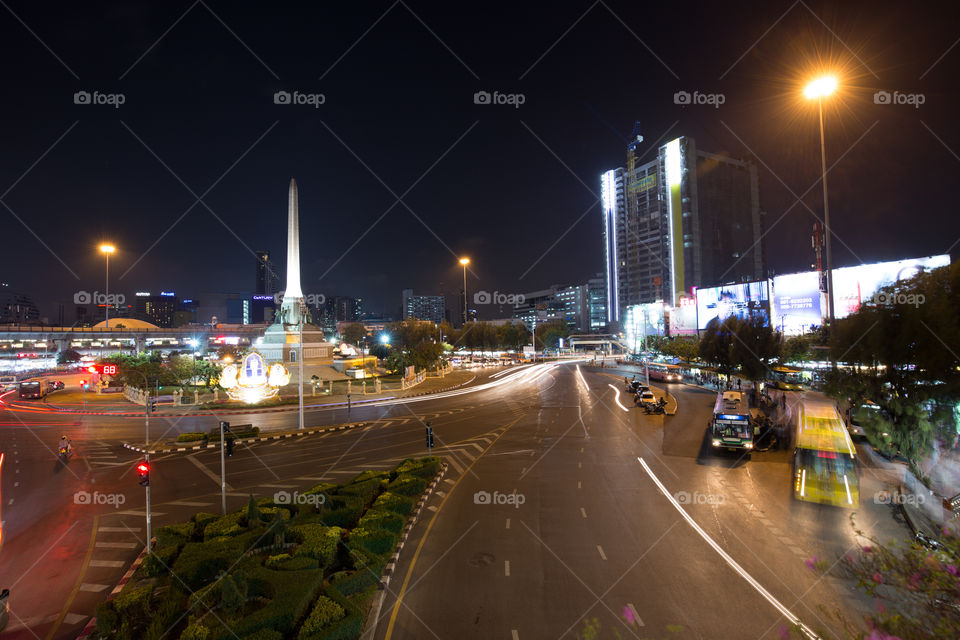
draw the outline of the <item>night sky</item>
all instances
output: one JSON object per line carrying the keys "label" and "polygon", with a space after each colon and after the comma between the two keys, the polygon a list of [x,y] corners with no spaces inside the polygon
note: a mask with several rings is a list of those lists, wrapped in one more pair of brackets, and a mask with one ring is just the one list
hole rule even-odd
{"label": "night sky", "polygon": [[[208,292],[252,292],[256,249],[271,250],[283,274],[287,183],[295,176],[300,190],[303,292],[363,297],[367,310],[396,315],[403,287],[424,294],[454,293],[460,286],[459,254],[473,258],[468,289],[523,293],[555,284],[581,284],[603,268],[598,175],[622,164],[633,122],[639,120],[650,159],[656,145],[679,135],[693,136],[702,150],[742,157],[753,155],[760,166],[761,207],[767,212],[767,266],[776,273],[807,269],[812,262],[809,229],[822,210],[816,106],[802,99],[802,85],[821,68],[839,72],[842,90],[825,107],[828,166],[835,266],[954,251],[960,238],[956,201],[960,160],[958,15],[952,3],[856,2],[641,3],[604,0],[593,3],[275,3],[201,2],[46,3],[11,1],[0,12],[4,86],[0,179],[4,265],[0,279],[35,298],[44,314],[56,319],[57,302],[71,303],[75,290],[103,290],[103,260],[95,246],[107,239],[120,249],[111,262],[111,289],[132,298],[137,290],[175,290],[182,299]],[[476,91],[524,94],[522,106],[473,104]],[[276,91],[324,94],[322,106],[274,104]],[[123,94],[122,106],[73,103],[77,91]],[[678,106],[674,93],[723,94],[723,105]],[[877,90],[922,95],[923,104],[874,104]]]}

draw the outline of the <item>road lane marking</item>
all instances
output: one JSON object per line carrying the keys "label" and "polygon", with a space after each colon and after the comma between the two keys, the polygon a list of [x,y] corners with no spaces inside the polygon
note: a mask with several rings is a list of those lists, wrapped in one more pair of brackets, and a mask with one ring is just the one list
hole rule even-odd
{"label": "road lane marking", "polygon": [[505,527],[506,529],[510,529],[510,522],[511,522],[510,518],[506,518],[506,522]]}
{"label": "road lane marking", "polygon": [[124,561],[121,561],[91,560],[89,563],[89,567],[102,568],[120,568],[126,565]]}
{"label": "road lane marking", "polygon": [[505,576],[508,577],[510,576],[510,562],[509,560],[505,560],[505,564],[504,568],[505,572]]}
{"label": "road lane marking", "polygon": [[104,584],[86,583],[81,584],[79,589],[80,591],[98,593],[107,589],[111,586]]}
{"label": "road lane marking", "polygon": [[458,473],[462,475],[464,471],[463,467],[461,467],[452,457],[448,459],[447,460],[447,461]]}
{"label": "road lane marking", "polygon": [[444,482],[453,485],[451,484],[455,484],[455,481],[449,478],[445,478],[444,481]]}
{"label": "road lane marking", "polygon": [[514,629],[515,630],[511,630],[512,640],[519,640],[519,638],[518,631]]}
{"label": "road lane marking", "polygon": [[585,508],[581,507],[580,510],[581,514],[583,518],[587,518],[587,515],[585,511]]}
{"label": "road lane marking", "polygon": [[94,546],[98,548],[111,549],[134,549],[138,547],[138,543],[134,542],[96,542]]}
{"label": "road lane marking", "polygon": [[198,507],[209,506],[214,503],[204,502],[182,501],[171,501],[164,504],[177,506]]}
{"label": "road lane marking", "polygon": [[[95,547],[99,521],[99,516],[94,516],[90,542],[81,567],[78,577],[74,586],[63,606],[60,613],[46,637],[46,640],[51,640],[55,635],[61,624],[68,615],[77,615],[75,614],[69,614],[69,610],[80,588],[83,583],[83,579],[88,568],[93,562],[91,558]],[[68,621],[69,626],[77,623],[75,621]]]}
{"label": "road lane marking", "polygon": [[582,470],[582,462],[578,462],[578,468],[581,468]]}
{"label": "road lane marking", "polygon": [[582,489],[582,482],[578,480],[577,487],[578,489]]}
{"label": "road lane marking", "polygon": [[[209,478],[214,481],[217,486],[219,487],[221,483],[221,479],[219,475],[215,473],[197,459],[195,454],[186,456],[188,460]],[[226,487],[226,491],[232,491],[233,489],[231,485],[227,482]]]}
{"label": "road lane marking", "polygon": [[[126,510],[122,511],[116,511],[109,515],[125,515],[139,517],[145,517],[146,515],[145,510]],[[167,515],[165,512],[156,512],[151,509],[151,514],[154,518]]]}
{"label": "road lane marking", "polygon": [[597,544],[597,548],[600,555],[603,560],[606,562],[607,558],[601,546]]}
{"label": "road lane marking", "polygon": [[627,603],[626,607],[627,606],[631,612],[633,616],[634,621],[640,626],[645,626],[645,624],[640,617],[633,603]]}
{"label": "road lane marking", "polygon": [[259,484],[258,487],[272,488],[285,489],[293,488],[297,488],[298,485],[282,484]]}
{"label": "road lane marking", "polygon": [[140,527],[121,527],[103,526],[98,527],[98,532],[110,532],[133,533],[142,531]]}
{"label": "road lane marking", "polygon": [[648,475],[662,493],[688,523],[726,562],[731,568],[739,574],[762,596],[793,624],[799,626],[802,632],[809,638],[819,640],[819,638],[811,629],[801,622],[799,618],[788,609],[747,572],[717,543],[696,522],[682,507],[652,471],[644,460],[638,456],[638,460]]}

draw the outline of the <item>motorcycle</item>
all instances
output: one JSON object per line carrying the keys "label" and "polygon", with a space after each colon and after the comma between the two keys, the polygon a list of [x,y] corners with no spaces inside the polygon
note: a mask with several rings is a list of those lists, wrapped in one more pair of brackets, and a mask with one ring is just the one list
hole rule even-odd
{"label": "motorcycle", "polygon": [[65,446],[59,447],[59,454],[58,454],[60,462],[67,462],[72,455],[72,452],[69,447]]}
{"label": "motorcycle", "polygon": [[643,408],[647,415],[661,415],[665,414],[666,399],[661,398],[655,403],[646,403]]}

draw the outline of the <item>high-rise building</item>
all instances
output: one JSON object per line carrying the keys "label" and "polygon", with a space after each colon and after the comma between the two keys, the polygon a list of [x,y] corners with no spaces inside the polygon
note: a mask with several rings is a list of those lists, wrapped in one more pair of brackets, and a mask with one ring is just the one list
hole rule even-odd
{"label": "high-rise building", "polygon": [[403,320],[414,319],[428,321],[439,324],[445,320],[445,301],[444,296],[414,295],[412,288],[402,290],[402,316]]}
{"label": "high-rise building", "polygon": [[135,318],[146,321],[163,328],[169,328],[174,326],[174,315],[180,306],[175,292],[169,292],[161,291],[159,295],[153,295],[148,292],[137,292],[135,297],[134,312]]}
{"label": "high-rise building", "polygon": [[272,295],[275,291],[275,275],[269,251],[260,250],[255,252],[257,261],[256,266],[256,275],[254,293],[257,295]]}
{"label": "high-rise building", "polygon": [[599,273],[595,277],[588,280],[587,286],[589,298],[589,331],[592,333],[603,333],[607,331],[608,322],[607,318],[606,293],[606,281],[603,273]]}
{"label": "high-rise building", "polygon": [[726,282],[755,280],[765,276],[765,259],[762,247],[763,226],[756,166],[751,162],[698,150],[693,138],[676,138],[659,147],[653,160],[641,163],[640,148],[643,139],[636,127],[627,152],[626,167],[608,171],[601,175],[607,318],[609,322],[619,322],[624,311],[629,306],[662,300],[672,305],[693,287],[712,286]]}
{"label": "high-rise building", "polygon": [[0,283],[0,324],[36,324],[39,320],[39,310],[30,297],[17,292],[11,291],[7,283]]}
{"label": "high-rise building", "polygon": [[535,325],[558,320],[566,323],[569,329],[575,333],[585,333],[590,330],[591,318],[590,298],[588,285],[561,286],[553,285],[548,289],[524,294],[523,302],[515,305],[513,317],[520,320],[530,329]]}
{"label": "high-rise building", "polygon": [[319,308],[319,316],[320,326],[329,330],[336,330],[337,324],[344,322],[360,322],[362,315],[362,299],[343,296],[330,296],[325,299],[323,306]]}

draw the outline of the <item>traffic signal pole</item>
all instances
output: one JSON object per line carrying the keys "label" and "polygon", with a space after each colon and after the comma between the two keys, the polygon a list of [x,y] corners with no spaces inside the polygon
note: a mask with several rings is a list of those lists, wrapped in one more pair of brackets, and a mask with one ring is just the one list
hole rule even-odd
{"label": "traffic signal pole", "polygon": [[230,424],[220,420],[220,446],[221,476],[221,489],[222,515],[226,515],[226,492],[225,469],[225,439],[224,428],[226,424],[227,428]]}
{"label": "traffic signal pole", "polygon": [[[151,493],[150,484],[148,479],[145,487],[146,503],[146,547],[147,553],[151,553],[152,526],[151,503]],[[145,453],[145,461],[149,469],[149,453]]]}

